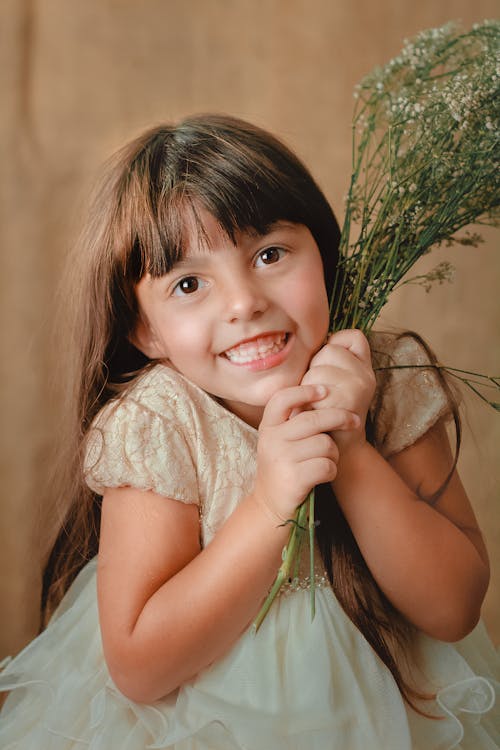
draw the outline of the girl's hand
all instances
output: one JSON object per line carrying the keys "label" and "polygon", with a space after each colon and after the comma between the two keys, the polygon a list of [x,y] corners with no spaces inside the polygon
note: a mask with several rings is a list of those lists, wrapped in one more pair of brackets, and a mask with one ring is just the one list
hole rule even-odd
{"label": "girl's hand", "polygon": [[328,389],[323,385],[311,385],[286,388],[274,394],[266,405],[259,429],[256,479],[253,494],[256,500],[267,508],[274,517],[282,522],[291,517],[313,487],[318,484],[333,481],[337,473],[338,448],[330,433],[345,430],[351,431],[359,426],[359,418],[350,410],[331,405],[315,409],[309,408],[322,402],[328,395]]}
{"label": "girl's hand", "polygon": [[320,351],[312,358],[309,369],[304,376],[301,384],[321,384],[327,388],[328,394],[322,399],[311,403],[311,408],[315,410],[326,408],[338,408],[355,414],[359,419],[357,425],[349,430],[345,430],[340,434],[335,432],[334,437],[342,452],[351,447],[365,442],[365,425],[367,413],[372,400],[375,388],[375,376],[372,368],[370,348],[366,337],[358,330],[342,330],[331,335]]}

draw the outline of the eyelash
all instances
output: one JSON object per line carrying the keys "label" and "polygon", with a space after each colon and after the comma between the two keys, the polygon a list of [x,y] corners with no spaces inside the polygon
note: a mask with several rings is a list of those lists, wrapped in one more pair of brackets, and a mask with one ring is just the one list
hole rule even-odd
{"label": "eyelash", "polygon": [[[190,275],[182,278],[177,282],[172,291],[172,294],[176,296],[188,296],[196,292],[200,287],[206,285],[201,278],[194,275]],[[270,246],[258,252],[255,261],[255,266],[258,267],[257,262],[265,253],[269,253],[271,251],[278,251],[279,255],[278,259],[269,263],[265,263],[263,260],[263,265],[272,265],[282,259],[287,252],[285,249],[278,246]],[[181,285],[188,280],[195,280],[197,284],[196,288],[190,292],[184,293],[182,292]]]}
{"label": "eyelash", "polygon": [[278,259],[269,264],[269,263],[263,265],[271,265],[275,262],[279,262],[284,256],[287,252],[283,247],[277,246],[272,245],[262,250],[258,253],[255,261],[255,265],[257,265],[257,261],[261,258],[261,256],[272,251],[276,251],[280,254]]}
{"label": "eyelash", "polygon": [[[198,277],[194,275],[190,275],[182,278],[176,283],[171,293],[175,296],[188,296],[196,292],[201,286],[205,286],[203,280]],[[183,293],[181,289],[181,285],[188,280],[195,280],[197,283],[196,289],[191,292]]]}

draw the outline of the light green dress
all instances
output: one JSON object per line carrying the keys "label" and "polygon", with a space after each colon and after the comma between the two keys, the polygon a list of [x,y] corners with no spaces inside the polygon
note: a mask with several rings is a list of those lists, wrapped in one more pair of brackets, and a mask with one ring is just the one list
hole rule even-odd
{"label": "light green dress", "polygon": [[[6,667],[0,679],[0,689],[13,689],[0,717],[0,747],[19,750],[143,750],[147,748],[187,750],[440,750],[490,750],[500,747],[499,710],[493,707],[500,671],[500,659],[481,624],[465,640],[453,645],[418,636],[419,665],[414,676],[420,689],[437,697],[421,707],[440,718],[432,720],[417,713],[404,702],[391,674],[342,610],[326,580],[318,556],[316,576],[316,616],[311,623],[306,568],[294,583],[285,587],[256,635],[250,627],[220,660],[172,694],[152,705],[139,705],[124,697],[112,683],[103,657],[96,600],[96,560],[91,560],[78,576],[46,630]],[[257,432],[183,377],[161,364],[147,370],[118,401],[109,403],[98,416],[88,437],[85,471],[88,485],[99,494],[106,487],[131,485],[199,506],[202,541],[206,546],[254,482]],[[448,412],[448,401],[432,369],[379,370],[379,386],[373,408],[378,412],[376,435],[380,451],[387,456],[413,443]],[[375,365],[428,363],[424,350],[412,339],[374,333],[371,343]]]}

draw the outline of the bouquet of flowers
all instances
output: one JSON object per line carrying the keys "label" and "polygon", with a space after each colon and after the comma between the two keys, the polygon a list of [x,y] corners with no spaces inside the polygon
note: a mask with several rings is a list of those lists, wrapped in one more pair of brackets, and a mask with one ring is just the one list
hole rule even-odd
{"label": "bouquet of flowers", "polygon": [[[356,105],[352,125],[352,172],[340,245],[340,259],[331,305],[331,330],[356,327],[368,333],[395,286],[410,283],[431,284],[449,279],[452,269],[448,263],[441,263],[429,273],[410,278],[406,275],[419,258],[441,243],[477,245],[481,237],[469,231],[459,238],[456,232],[470,224],[497,224],[500,217],[500,178],[497,155],[500,138],[500,21],[486,21],[463,33],[454,23],[423,32],[405,44],[400,54],[383,67],[376,69],[362,80],[355,90]],[[308,528],[310,552],[311,610],[314,617],[314,495],[313,491],[290,520],[291,533],[276,580],[254,624],[258,628],[283,583],[293,577],[302,535]],[[482,385],[500,386],[500,379],[445,367],[449,373],[458,377],[496,409],[500,406],[482,394]]]}

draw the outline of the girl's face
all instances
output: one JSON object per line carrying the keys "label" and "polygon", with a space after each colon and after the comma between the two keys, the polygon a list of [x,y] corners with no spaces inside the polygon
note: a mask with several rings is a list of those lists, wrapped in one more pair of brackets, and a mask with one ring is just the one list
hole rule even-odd
{"label": "girl's face", "polygon": [[193,225],[186,227],[187,250],[184,258],[167,274],[161,278],[143,277],[136,287],[141,319],[135,329],[134,342],[150,358],[163,360],[197,385],[220,400],[227,408],[253,426],[258,426],[265,404],[277,390],[299,384],[314,353],[320,348],[328,332],[329,310],[320,252],[310,232],[304,225],[278,222],[264,235],[237,233],[235,246],[210,213],[199,211],[208,243],[200,244],[199,233]]}

